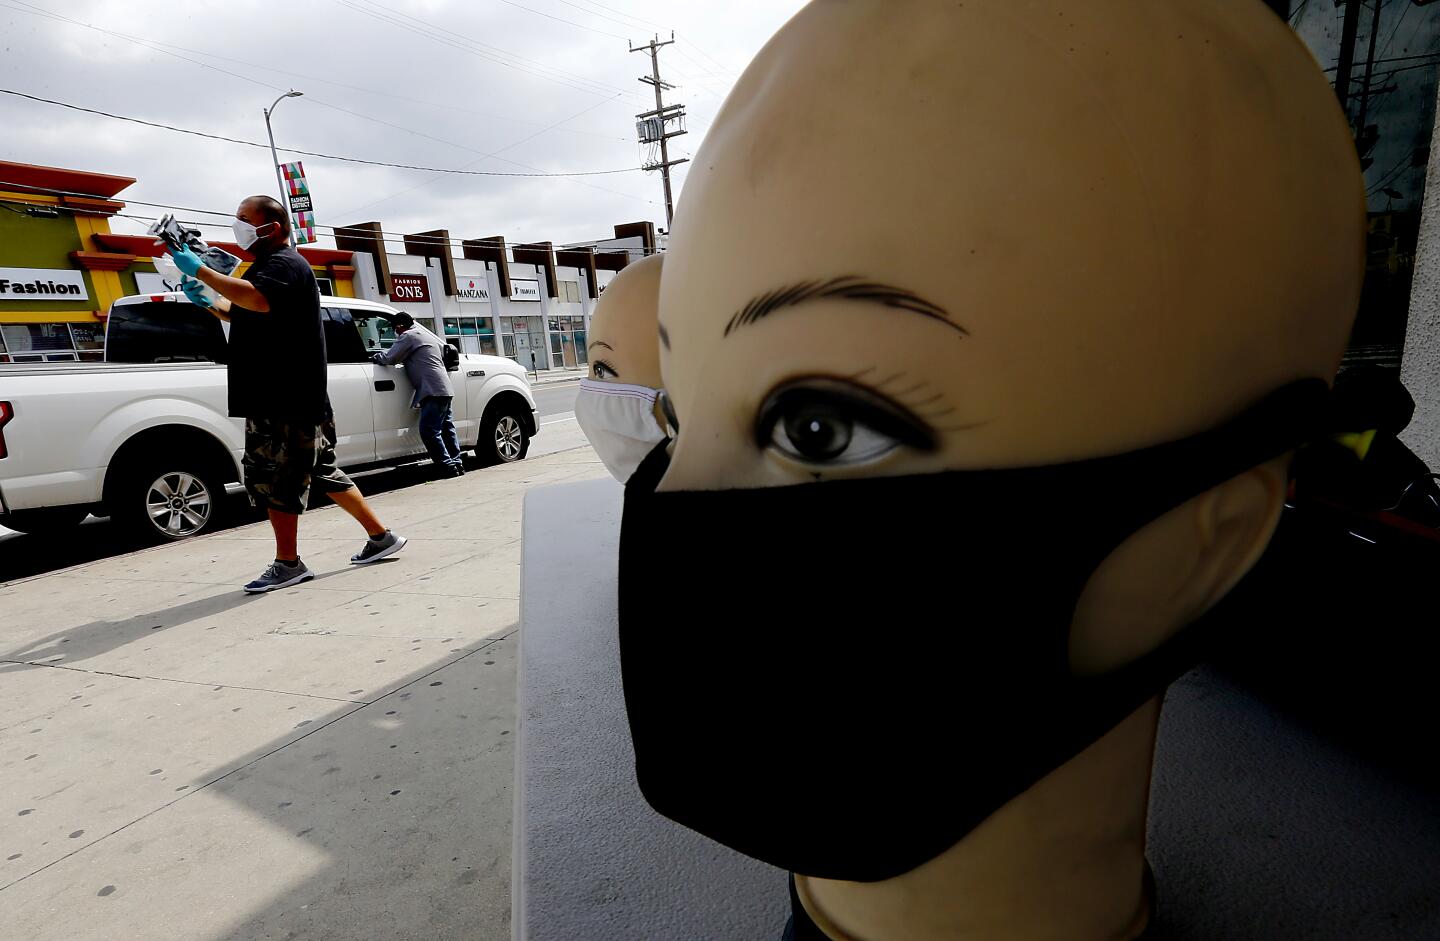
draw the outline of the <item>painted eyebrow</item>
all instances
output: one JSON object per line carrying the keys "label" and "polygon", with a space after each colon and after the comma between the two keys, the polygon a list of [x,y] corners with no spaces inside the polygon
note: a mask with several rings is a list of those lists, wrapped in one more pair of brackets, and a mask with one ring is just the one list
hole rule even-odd
{"label": "painted eyebrow", "polygon": [[822,281],[808,281],[778,289],[752,300],[729,321],[723,335],[727,337],[743,326],[755,323],[779,310],[817,300],[836,299],[875,303],[891,308],[910,312],[942,324],[965,336],[970,336],[964,327],[952,321],[945,309],[907,290],[853,276],[845,276]]}
{"label": "painted eyebrow", "polygon": [[661,342],[668,351],[671,347],[671,343],[668,331],[664,325],[661,323],[657,325],[659,338]]}
{"label": "painted eyebrow", "polygon": [[587,348],[602,347],[611,351],[614,352],[614,347],[603,341],[598,341],[598,340],[590,343]]}

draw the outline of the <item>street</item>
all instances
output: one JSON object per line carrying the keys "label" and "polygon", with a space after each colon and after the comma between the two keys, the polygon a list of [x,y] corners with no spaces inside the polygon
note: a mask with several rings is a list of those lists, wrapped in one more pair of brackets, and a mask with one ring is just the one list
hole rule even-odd
{"label": "street", "polygon": [[35,941],[141,939],[389,938],[492,939],[508,938],[516,655],[522,500],[535,487],[603,477],[605,470],[589,449],[577,448],[422,485],[398,487],[373,498],[376,509],[411,540],[402,553],[370,567],[350,566],[355,524],[334,506],[307,513],[302,531],[315,580],[274,594],[248,597],[237,588],[270,556],[269,526],[259,523],[0,586],[0,774],[4,845],[0,847],[0,891],[5,891],[5,936]]}
{"label": "street", "polygon": [[[0,582],[10,581],[114,556],[134,550],[137,546],[104,518],[89,517],[78,529],[58,534],[25,535],[0,527]],[[573,408],[578,389],[578,382],[537,383],[533,390],[539,414],[540,432],[532,442],[528,460],[585,445],[585,440],[573,418]],[[431,479],[428,461],[356,474],[357,481],[367,496],[418,485]],[[231,502],[231,513],[224,529],[255,520],[243,495],[236,495]]]}

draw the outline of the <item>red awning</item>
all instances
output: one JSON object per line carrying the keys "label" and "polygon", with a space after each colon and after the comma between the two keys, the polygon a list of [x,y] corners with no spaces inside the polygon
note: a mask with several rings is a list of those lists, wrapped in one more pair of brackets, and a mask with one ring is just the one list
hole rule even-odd
{"label": "red awning", "polygon": [[0,161],[0,190],[6,183],[40,191],[55,190],[109,199],[136,182],[134,178],[5,161]]}
{"label": "red awning", "polygon": [[[150,236],[107,233],[96,233],[93,237],[98,244],[111,251],[128,253],[145,258],[155,257],[165,253],[165,249],[156,247],[156,239]],[[352,252],[331,249],[302,247],[297,250],[311,266],[323,268],[332,264],[350,264],[352,257]],[[209,241],[208,244],[218,247],[246,261],[252,261],[255,256],[232,243]]]}

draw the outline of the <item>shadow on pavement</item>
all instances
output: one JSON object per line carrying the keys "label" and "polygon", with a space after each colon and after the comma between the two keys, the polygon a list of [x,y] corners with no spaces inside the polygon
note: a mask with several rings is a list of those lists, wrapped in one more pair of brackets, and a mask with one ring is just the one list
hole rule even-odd
{"label": "shadow on pavement", "polygon": [[117,621],[95,621],[51,634],[0,655],[0,672],[26,664],[54,666],[75,664],[106,654],[125,645],[196,620],[229,611],[258,597],[238,592],[230,592],[198,599],[157,611],[139,614]]}
{"label": "shadow on pavement", "polygon": [[[7,534],[0,529],[0,583],[16,580],[121,555],[144,547],[144,543],[126,533],[107,518],[90,517],[82,525],[39,534]],[[364,493],[372,496],[430,481],[436,476],[429,464],[409,464],[394,468],[358,475],[356,481]],[[251,507],[243,494],[227,498],[219,531],[261,521],[265,516]],[[328,498],[316,491],[312,494],[311,509],[330,505]],[[479,468],[471,456],[466,463],[468,468]]]}
{"label": "shadow on pavement", "polygon": [[[210,937],[232,941],[287,938],[323,941],[356,938],[498,939],[509,936],[511,817],[513,762],[515,640],[512,627],[500,637],[471,644],[401,680],[391,692],[363,707],[338,707],[301,739],[269,743],[240,758],[242,767],[191,792],[223,796],[243,811],[244,835],[261,833],[271,852],[324,857],[323,866],[231,922],[234,926]],[[223,869],[213,866],[205,878],[218,883],[239,880],[282,878],[274,872],[244,873],[259,863],[236,860]]]}

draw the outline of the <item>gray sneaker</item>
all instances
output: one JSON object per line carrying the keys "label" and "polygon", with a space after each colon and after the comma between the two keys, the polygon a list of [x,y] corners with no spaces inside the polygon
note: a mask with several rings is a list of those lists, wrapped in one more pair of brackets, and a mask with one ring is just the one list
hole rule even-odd
{"label": "gray sneaker", "polygon": [[379,538],[370,538],[362,548],[360,552],[352,556],[351,563],[358,565],[371,564],[394,554],[404,547],[407,542],[406,538],[388,530]]}
{"label": "gray sneaker", "polygon": [[244,592],[253,594],[264,593],[288,587],[314,578],[314,573],[299,559],[293,566],[277,561],[271,563],[258,578],[244,586]]}

